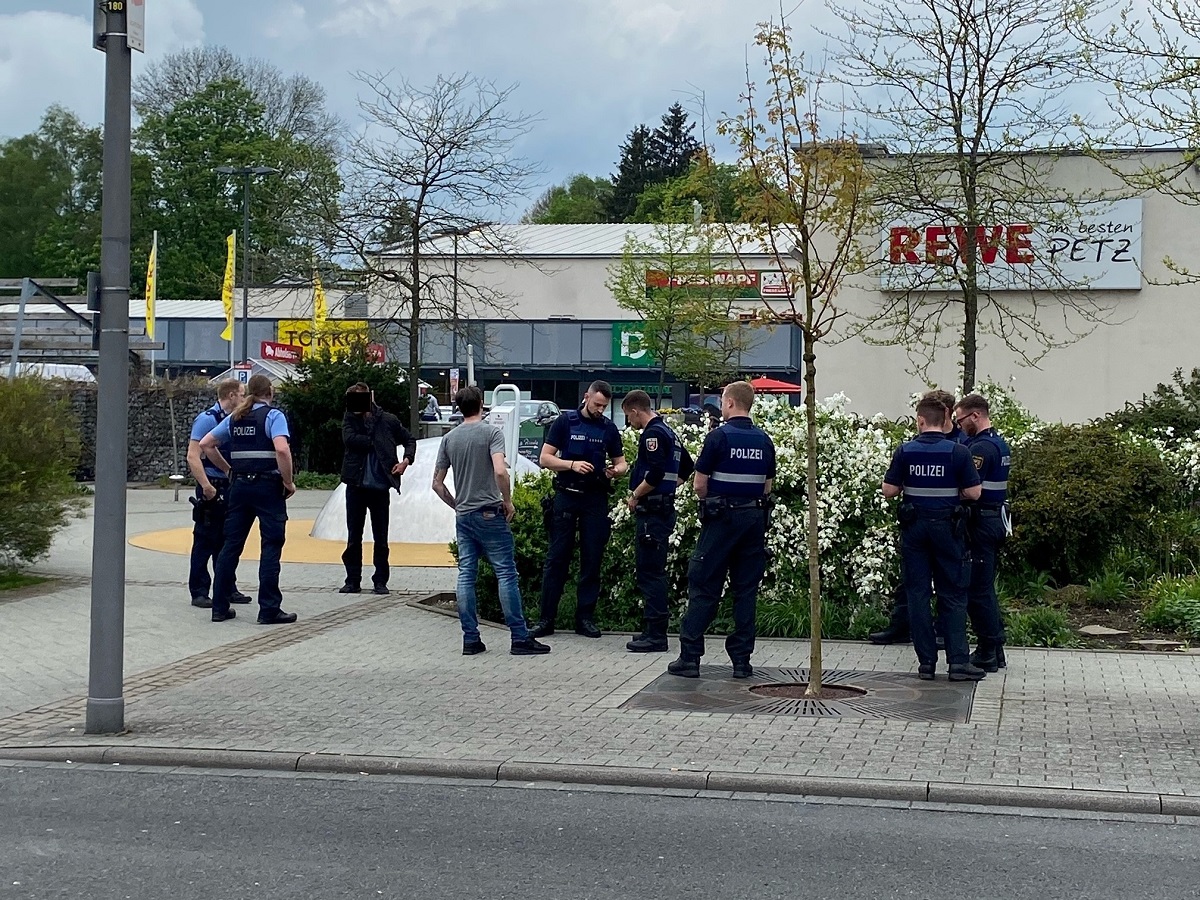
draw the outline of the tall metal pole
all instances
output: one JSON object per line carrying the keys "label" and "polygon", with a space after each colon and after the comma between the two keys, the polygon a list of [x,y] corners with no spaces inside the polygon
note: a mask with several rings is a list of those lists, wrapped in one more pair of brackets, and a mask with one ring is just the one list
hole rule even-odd
{"label": "tall metal pole", "polygon": [[241,361],[245,362],[249,359],[248,348],[248,318],[249,262],[250,197],[250,186],[251,174],[247,172],[244,176],[245,183],[244,188],[243,246],[242,275],[243,279],[242,310]]}
{"label": "tall metal pole", "polygon": [[453,321],[452,348],[452,366],[457,366],[458,320],[458,242],[459,236],[456,232],[453,236],[453,309],[452,313]]}
{"label": "tall metal pole", "polygon": [[87,734],[114,733],[124,730],[123,665],[126,516],[127,441],[129,372],[128,347],[129,313],[131,167],[130,137],[131,117],[131,55],[126,32],[126,4],[108,4],[106,27],[106,54],[101,272],[102,296],[100,319],[96,447],[96,477],[91,604],[89,680],[85,727]]}

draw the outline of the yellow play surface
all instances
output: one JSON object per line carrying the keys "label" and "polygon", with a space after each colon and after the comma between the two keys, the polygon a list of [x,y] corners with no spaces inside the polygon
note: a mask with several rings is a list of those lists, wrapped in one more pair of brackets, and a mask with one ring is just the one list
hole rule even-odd
{"label": "yellow play surface", "polygon": [[[282,556],[283,562],[341,564],[341,556],[345,545],[339,542],[316,539],[308,535],[313,526],[313,520],[288,520],[287,537]],[[446,544],[404,543],[390,543],[390,566],[455,567],[456,563]],[[186,556],[190,554],[192,539],[191,526],[139,534],[129,539],[132,545],[144,549]],[[256,561],[259,557],[259,533],[257,523],[252,529],[241,559]],[[373,548],[373,543],[363,542],[364,562],[370,566]]]}

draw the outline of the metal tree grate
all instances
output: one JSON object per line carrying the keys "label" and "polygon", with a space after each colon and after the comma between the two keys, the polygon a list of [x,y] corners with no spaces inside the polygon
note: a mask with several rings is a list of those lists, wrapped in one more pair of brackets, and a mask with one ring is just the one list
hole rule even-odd
{"label": "metal tree grate", "polygon": [[964,723],[969,720],[975,685],[971,682],[921,681],[914,674],[844,670],[825,670],[822,676],[823,685],[856,688],[863,693],[838,699],[764,696],[751,691],[756,686],[809,682],[809,670],[805,668],[756,668],[751,679],[735,680],[726,666],[702,666],[699,679],[682,678],[665,673],[624,703],[624,709],[771,715],[801,717],[883,719],[920,722],[947,722]]}

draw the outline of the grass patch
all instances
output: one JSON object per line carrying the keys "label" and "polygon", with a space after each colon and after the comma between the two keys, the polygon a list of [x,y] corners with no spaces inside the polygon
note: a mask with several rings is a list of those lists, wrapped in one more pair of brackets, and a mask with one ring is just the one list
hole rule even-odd
{"label": "grass patch", "polygon": [[0,571],[0,591],[7,591],[44,583],[49,582],[49,578],[21,573],[13,571]]}

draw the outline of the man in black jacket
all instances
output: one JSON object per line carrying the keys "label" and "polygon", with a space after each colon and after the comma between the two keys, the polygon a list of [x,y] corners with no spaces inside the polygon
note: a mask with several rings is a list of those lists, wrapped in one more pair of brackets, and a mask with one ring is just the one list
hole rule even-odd
{"label": "man in black jacket", "polygon": [[[416,441],[397,417],[384,411],[375,404],[373,393],[367,384],[358,382],[346,391],[346,410],[343,422],[343,438],[345,450],[341,479],[346,486],[346,506],[348,541],[342,559],[346,572],[346,581],[340,593],[359,593],[361,589],[362,565],[362,541],[366,517],[369,511],[373,536],[373,594],[388,595],[389,559],[388,533],[390,490],[394,487],[399,494],[402,475],[415,458]],[[398,462],[396,448],[404,446],[404,458]]]}

